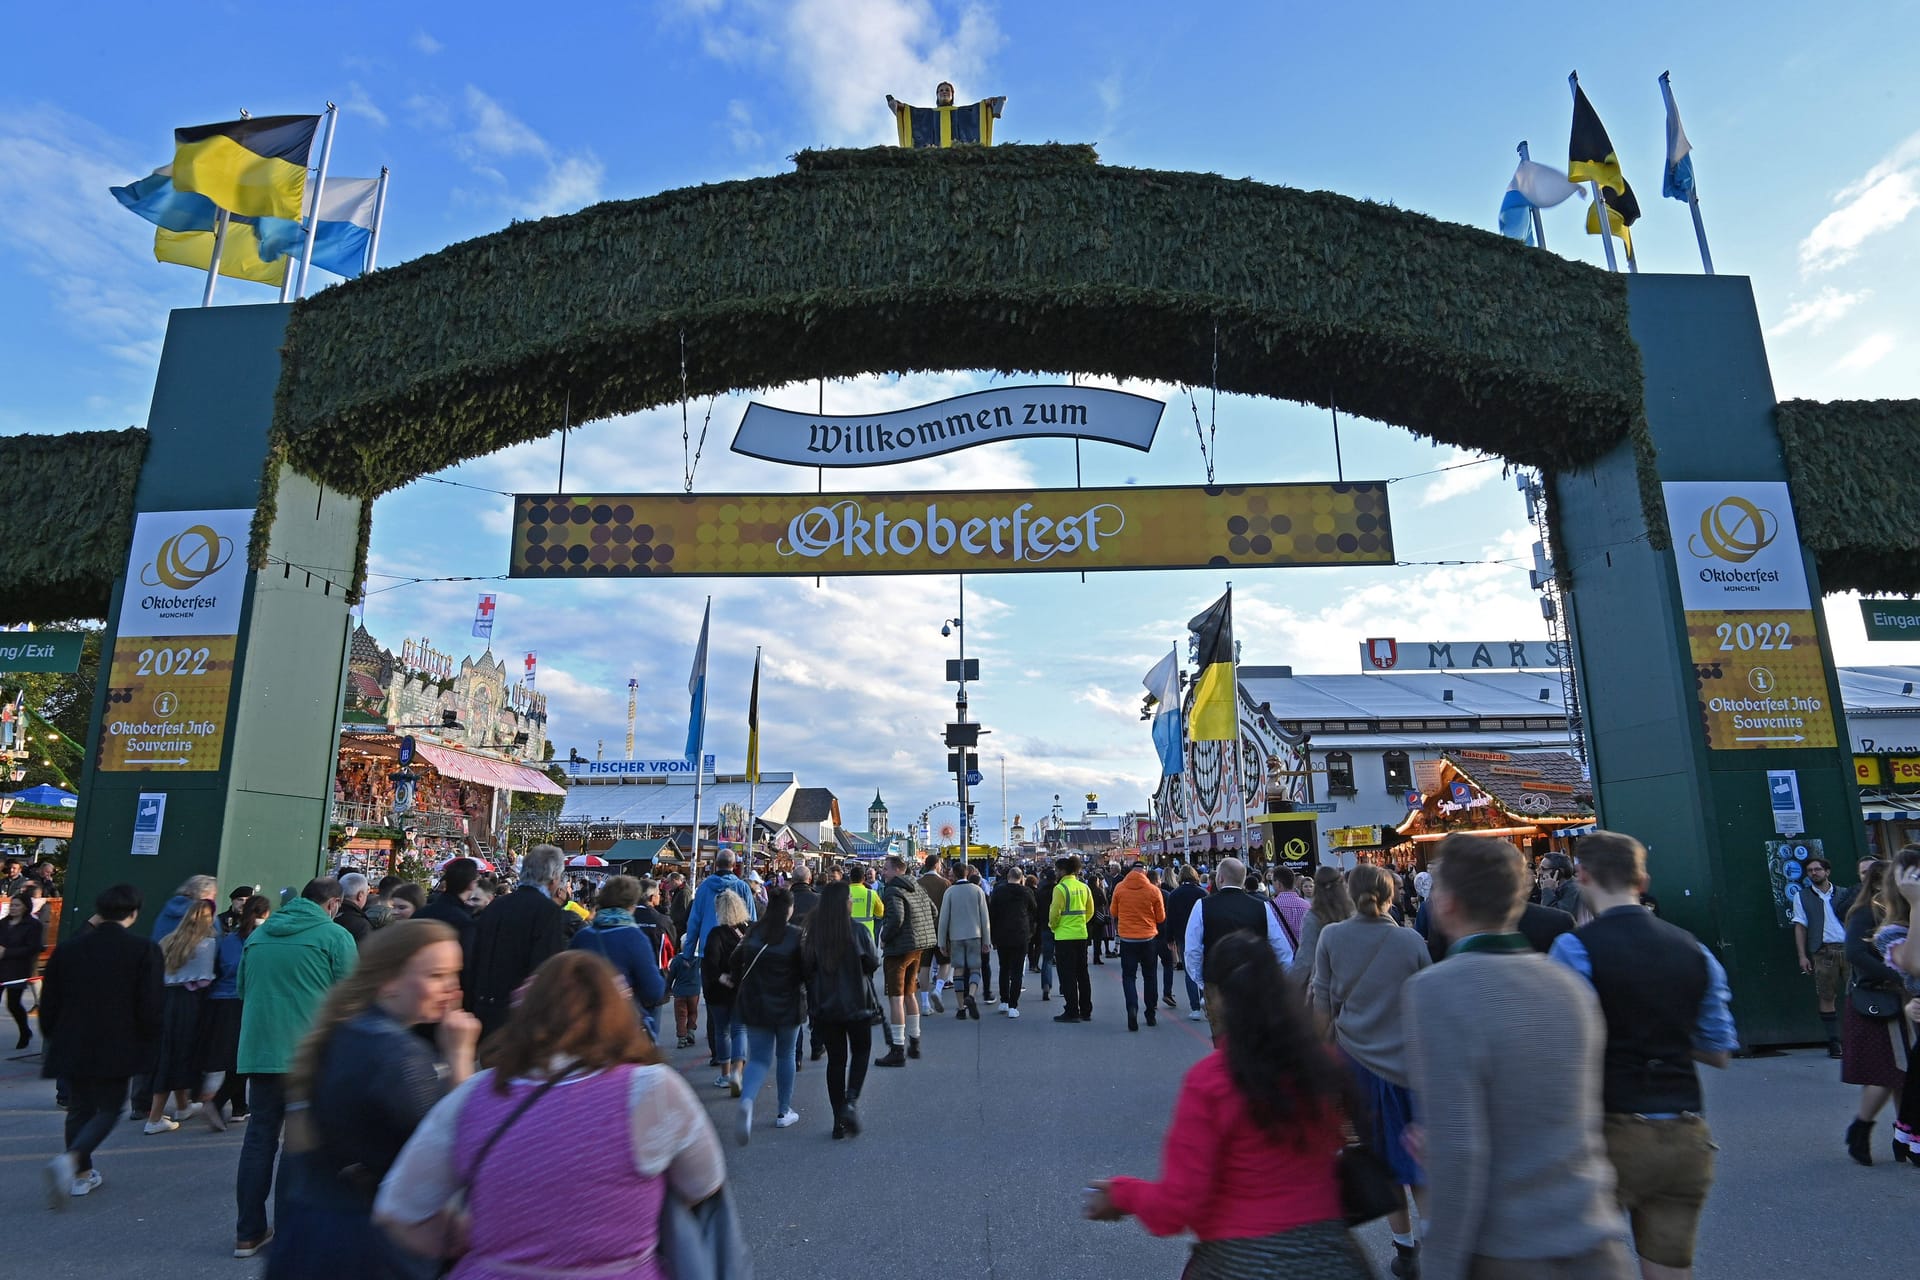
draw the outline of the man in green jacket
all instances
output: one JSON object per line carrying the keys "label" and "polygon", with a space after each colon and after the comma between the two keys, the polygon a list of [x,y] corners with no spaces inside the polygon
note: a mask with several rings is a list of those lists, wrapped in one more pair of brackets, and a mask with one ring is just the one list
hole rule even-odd
{"label": "man in green jacket", "polygon": [[[340,881],[326,876],[309,881],[300,897],[279,908],[248,937],[237,978],[243,1013],[236,1067],[248,1080],[248,1103],[251,1114],[238,1162],[236,1195],[238,1211],[234,1257],[255,1256],[272,1236],[266,1211],[285,1113],[285,1083],[296,1051],[330,989],[350,972],[357,956],[354,938],[333,921],[343,899]],[[285,1199],[276,1196],[276,1219]]]}

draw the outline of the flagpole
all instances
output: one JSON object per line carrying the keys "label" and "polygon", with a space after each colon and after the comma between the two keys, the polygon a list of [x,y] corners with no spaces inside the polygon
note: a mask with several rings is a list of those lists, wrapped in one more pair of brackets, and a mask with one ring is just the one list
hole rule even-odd
{"label": "flagpole", "polygon": [[[1547,249],[1543,220],[1540,209],[1529,201],[1530,213],[1538,248]],[[1530,160],[1529,147],[1526,139],[1518,143],[1517,151],[1522,163]]]}
{"label": "flagpole", "polygon": [[[1603,190],[1596,180],[1590,179],[1590,188],[1596,203],[1595,207],[1607,265],[1610,272],[1617,272],[1618,268],[1613,247],[1610,223]],[[1577,103],[1578,87],[1577,71],[1569,74],[1570,92],[1574,95]]]}
{"label": "flagpole", "polygon": [[[755,739],[751,744],[753,752],[752,767],[748,773],[749,799],[747,829],[747,857],[750,868],[753,862],[757,829],[756,809],[757,781],[759,773],[757,731],[757,700],[754,708],[755,724],[750,731]],[[756,654],[754,667],[756,688],[761,656],[761,646],[756,646]]]}
{"label": "flagpole", "polygon": [[305,240],[305,253],[300,264],[299,273],[294,295],[296,300],[304,296],[316,240],[319,210],[321,206],[334,136],[338,110],[335,104],[330,101],[327,105],[325,131],[323,136],[312,209]]}
{"label": "flagpole", "polygon": [[[1703,222],[1696,188],[1688,191],[1688,203],[1705,274],[1710,276],[1715,274]],[[1670,86],[1670,72],[1663,71],[1659,79],[1665,105],[1670,118],[1677,119],[1677,108]],[[1673,162],[1670,155],[1667,162],[1670,167]]]}
{"label": "flagpole", "polygon": [[[296,273],[292,259],[292,254],[287,254],[284,259],[285,266],[277,300],[283,303],[291,299]],[[316,211],[317,205],[308,204],[300,221],[303,228],[317,217]],[[305,193],[305,197],[317,197],[317,191],[309,189]],[[303,196],[303,204],[307,204],[307,200]]]}
{"label": "flagpole", "polygon": [[389,167],[382,165],[377,185],[372,227],[366,257],[364,271],[370,273],[375,270],[389,182]]}
{"label": "flagpole", "polygon": [[[705,672],[703,663],[701,693],[693,759],[696,782],[691,833],[693,849],[690,862],[694,884],[699,882],[697,874],[704,775],[704,733],[706,714],[706,700],[704,684]],[[707,618],[710,619],[711,596],[707,600]],[[707,622],[703,621],[703,640],[707,633]]]}
{"label": "flagpole", "polygon": [[218,209],[216,217],[214,236],[209,266],[201,304],[202,308],[210,307],[214,298],[220,263],[230,216],[226,209]]}
{"label": "flagpole", "polygon": [[1240,687],[1238,681],[1238,644],[1236,641],[1233,708],[1234,716],[1234,751],[1233,755],[1234,785],[1240,804],[1240,842],[1243,858],[1251,863],[1251,849],[1248,812],[1243,770],[1242,745],[1243,735],[1240,726]]}

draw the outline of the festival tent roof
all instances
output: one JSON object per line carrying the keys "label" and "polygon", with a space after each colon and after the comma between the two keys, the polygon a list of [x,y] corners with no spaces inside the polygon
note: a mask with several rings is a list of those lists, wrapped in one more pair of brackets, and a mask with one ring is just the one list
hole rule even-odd
{"label": "festival tent roof", "polygon": [[417,753],[444,776],[485,785],[501,790],[565,796],[566,789],[558,785],[543,772],[528,766],[493,760],[421,741],[416,746]]}
{"label": "festival tent roof", "polygon": [[665,839],[619,839],[600,853],[610,863],[637,862],[654,863],[664,858],[677,860],[681,857],[676,841]]}
{"label": "festival tent roof", "polygon": [[[623,825],[692,826],[695,789],[693,781],[650,780],[569,787],[560,820],[564,824],[616,824]],[[751,797],[762,815],[780,811],[776,808],[794,788],[792,784],[770,784],[764,777],[756,792],[745,780],[707,783],[701,795],[701,820],[710,838],[722,806],[731,803],[746,808]]]}

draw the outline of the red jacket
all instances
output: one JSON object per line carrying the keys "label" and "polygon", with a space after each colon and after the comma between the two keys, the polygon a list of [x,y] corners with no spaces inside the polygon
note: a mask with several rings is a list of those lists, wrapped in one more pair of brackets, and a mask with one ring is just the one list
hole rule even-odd
{"label": "red jacket", "polygon": [[1158,1237],[1190,1232],[1202,1241],[1270,1235],[1320,1221],[1343,1218],[1335,1164],[1343,1139],[1337,1113],[1295,1117],[1285,1138],[1277,1139],[1255,1125],[1228,1071],[1225,1053],[1216,1049],[1187,1072],[1163,1146],[1161,1179],[1157,1182],[1127,1177],[1113,1178],[1109,1191],[1115,1204]]}

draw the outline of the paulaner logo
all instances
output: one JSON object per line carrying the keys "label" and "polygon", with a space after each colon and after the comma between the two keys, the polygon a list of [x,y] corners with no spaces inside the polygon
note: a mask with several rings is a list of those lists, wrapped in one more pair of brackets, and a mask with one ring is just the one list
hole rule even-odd
{"label": "paulaner logo", "polygon": [[1688,550],[1697,558],[1713,557],[1735,564],[1745,564],[1770,545],[1778,534],[1779,520],[1774,514],[1739,496],[1730,496],[1702,512],[1699,532],[1689,539]]}
{"label": "paulaner logo", "polygon": [[161,544],[153,562],[142,569],[141,582],[148,587],[165,587],[178,591],[189,590],[224,567],[232,556],[233,540],[216,534],[208,525],[196,524],[169,538]]}

